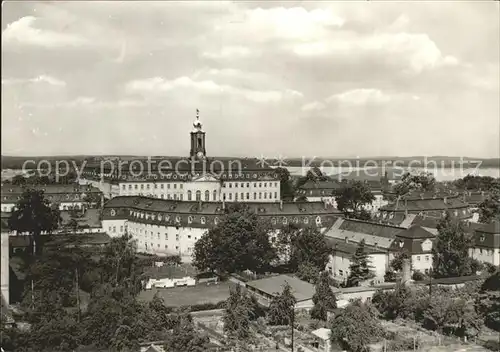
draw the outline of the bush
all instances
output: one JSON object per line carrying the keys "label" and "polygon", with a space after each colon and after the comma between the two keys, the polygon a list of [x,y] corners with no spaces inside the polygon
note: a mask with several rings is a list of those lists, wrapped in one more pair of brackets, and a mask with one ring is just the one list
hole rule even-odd
{"label": "bush", "polygon": [[182,308],[186,308],[191,312],[204,311],[208,310],[221,309],[225,308],[225,305],[226,301],[219,301],[221,302],[213,303],[205,303],[189,306],[187,306]]}
{"label": "bush", "polygon": [[413,339],[395,339],[397,340],[392,340],[387,343],[387,350],[390,351],[406,351],[413,350],[414,348],[414,343]]}
{"label": "bush", "polygon": [[396,282],[396,274],[393,270],[389,269],[391,270],[387,270],[384,276],[384,281],[387,282]]}
{"label": "bush", "polygon": [[425,274],[424,274],[418,270],[413,273],[412,278],[415,281],[422,281],[426,278]]}

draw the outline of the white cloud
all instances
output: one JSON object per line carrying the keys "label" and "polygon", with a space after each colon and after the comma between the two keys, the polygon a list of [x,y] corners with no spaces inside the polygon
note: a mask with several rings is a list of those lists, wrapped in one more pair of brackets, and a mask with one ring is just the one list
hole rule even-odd
{"label": "white cloud", "polygon": [[388,95],[377,89],[354,89],[338,94],[333,95],[327,99],[328,102],[332,102],[336,101],[342,103],[351,105],[355,105],[380,104],[386,103],[391,101],[391,97]]}
{"label": "white cloud", "polygon": [[53,77],[46,75],[40,75],[40,76],[30,79],[24,79],[12,78],[2,79],[2,84],[5,85],[25,84],[28,83],[46,83],[50,85],[57,86],[62,86],[60,87],[66,86],[66,82],[63,81]]}
{"label": "white cloud", "polygon": [[180,89],[195,90],[199,92],[211,95],[222,95],[227,94],[239,96],[251,101],[259,103],[270,102],[279,102],[286,98],[293,98],[302,97],[302,93],[288,89],[283,91],[277,90],[268,90],[262,91],[240,88],[223,84],[219,84],[211,80],[205,80],[197,81],[185,76],[172,80],[168,80],[158,77],[148,79],[131,81],[125,87],[127,92],[132,93],[158,93]]}
{"label": "white cloud", "polygon": [[301,109],[303,111],[320,111],[326,108],[326,106],[324,103],[316,101],[309,103],[302,106]]}
{"label": "white cloud", "polygon": [[248,47],[240,46],[227,46],[217,51],[209,51],[203,52],[202,56],[208,58],[212,59],[216,59],[241,58],[251,56],[252,52]]}
{"label": "white cloud", "polygon": [[53,31],[46,29],[38,29],[34,25],[38,19],[32,16],[25,16],[14,22],[9,24],[2,34],[2,44],[11,44],[15,43],[38,46],[50,48],[55,48],[65,46],[78,46],[84,44],[86,41],[82,38],[76,35]]}
{"label": "white cloud", "polygon": [[300,7],[288,8],[279,7],[279,8],[264,9],[260,8],[249,10],[245,13],[244,24],[247,25],[257,31],[258,35],[262,34],[275,37],[306,40],[314,38],[325,33],[325,26],[343,27],[345,20],[337,16],[330,10],[317,9],[310,11]]}
{"label": "white cloud", "polygon": [[73,108],[77,107],[79,108],[102,109],[127,108],[140,107],[156,107],[160,105],[158,103],[142,100],[136,100],[126,99],[115,101],[104,101],[98,100],[94,97],[81,96],[71,100],[63,102],[47,103],[25,103],[21,105],[21,108],[27,107],[44,108]]}
{"label": "white cloud", "polygon": [[413,72],[420,72],[425,69],[432,68],[442,65],[453,65],[458,63],[458,59],[452,56],[443,56],[435,42],[430,39],[428,35],[424,34],[400,33],[378,33],[367,36],[362,36],[349,33],[332,39],[293,45],[291,49],[296,55],[303,56],[336,55],[349,55],[357,57],[364,55],[368,57],[371,55],[380,54],[388,58],[389,61],[402,63],[409,67]]}

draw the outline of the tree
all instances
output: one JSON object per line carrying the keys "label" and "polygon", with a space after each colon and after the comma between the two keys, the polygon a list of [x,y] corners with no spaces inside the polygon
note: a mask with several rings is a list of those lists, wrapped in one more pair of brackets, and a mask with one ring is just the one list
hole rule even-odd
{"label": "tree", "polygon": [[315,266],[308,262],[304,262],[306,263],[301,263],[298,268],[296,274],[296,276],[302,280],[310,283],[315,284],[318,279],[320,274],[320,270]]}
{"label": "tree", "polygon": [[294,309],[296,300],[291,291],[291,286],[287,283],[284,284],[283,290],[281,294],[275,293],[275,294],[269,306],[268,317],[268,323],[271,325],[290,325],[292,321],[294,313]]}
{"label": "tree", "polygon": [[406,172],[402,177],[401,182],[396,185],[394,190],[397,195],[401,196],[416,190],[419,190],[424,192],[429,191],[434,191],[436,182],[432,173],[428,172]]}
{"label": "tree", "polygon": [[476,303],[476,309],[484,318],[484,324],[488,327],[500,333],[500,271],[498,271],[485,280],[485,281],[481,287]]}
{"label": "tree", "polygon": [[376,341],[384,333],[381,325],[373,311],[366,305],[357,300],[348,306],[337,315],[332,321],[330,326],[331,332],[331,339],[333,343],[339,343],[343,349],[355,352],[365,352],[369,351],[368,345]]}
{"label": "tree", "polygon": [[478,205],[479,213],[479,222],[484,223],[489,223],[500,217],[500,198],[497,192],[494,194],[490,195],[482,202]]}
{"label": "tree", "polygon": [[329,284],[329,276],[328,272],[324,271],[320,274],[320,277],[315,288],[315,293],[312,298],[314,305],[310,313],[312,318],[320,320],[327,321],[327,313],[337,308],[336,298]]}
{"label": "tree", "polygon": [[292,182],[290,176],[290,172],[285,168],[279,167],[275,169],[275,171],[279,176],[280,180],[280,188],[281,194],[280,199],[285,200],[289,200],[289,201],[294,199],[294,190]]}
{"label": "tree", "polygon": [[42,232],[51,232],[57,228],[62,220],[58,208],[50,208],[50,203],[44,197],[43,191],[31,189],[27,189],[22,195],[10,217],[8,223],[10,230],[20,233],[28,232],[31,237],[31,246],[35,248],[35,255],[42,253],[42,245],[41,236]]}
{"label": "tree", "polygon": [[350,269],[349,275],[347,279],[347,286],[350,287],[354,286],[358,286],[364,281],[369,279],[373,277],[373,274],[370,269],[369,260],[367,253],[365,251],[365,242],[363,239],[359,244],[351,260],[349,271]]}
{"label": "tree", "polygon": [[398,283],[394,291],[377,291],[372,298],[372,303],[379,312],[383,318],[393,320],[397,318],[407,319],[409,318],[419,321],[424,310],[427,309],[429,297],[427,288],[409,287]]}
{"label": "tree", "polygon": [[454,185],[461,190],[489,191],[500,190],[500,179],[487,176],[468,175],[463,178],[454,181]]}
{"label": "tree", "polygon": [[207,270],[216,271],[220,273],[229,273],[247,270],[258,272],[265,271],[269,266],[271,262],[277,258],[275,249],[271,244],[269,238],[270,227],[268,223],[263,221],[253,212],[249,211],[247,207],[240,206],[229,209],[228,213],[223,216],[217,226],[211,229],[196,242],[194,250],[194,258],[193,263],[200,271]]}
{"label": "tree", "polygon": [[330,179],[317,167],[312,167],[307,171],[306,175],[298,179],[296,186],[296,188],[299,188],[309,181],[317,182],[320,181],[326,181]]}
{"label": "tree", "polygon": [[94,207],[99,208],[101,205],[101,195],[97,193],[93,192],[90,192],[85,195],[84,200],[87,206],[87,208],[92,208]]}
{"label": "tree", "polygon": [[126,233],[122,236],[112,238],[110,243],[105,248],[103,255],[100,259],[99,264],[103,281],[111,283],[115,286],[113,287],[121,286],[126,287],[132,295],[138,294],[142,288],[140,268],[135,254],[136,252],[136,243],[132,236]]}
{"label": "tree", "polygon": [[207,335],[201,335],[195,331],[193,322],[191,316],[188,314],[182,314],[179,318],[179,322],[173,330],[173,333],[170,340],[166,343],[166,350],[174,352],[203,352],[207,350],[207,347],[210,341]]}
{"label": "tree", "polygon": [[13,177],[11,181],[13,185],[22,186],[26,185],[26,178],[22,175],[17,175]]}
{"label": "tree", "polygon": [[224,331],[233,338],[240,340],[246,339],[250,337],[250,321],[256,318],[255,308],[256,304],[256,300],[251,297],[245,292],[243,292],[239,284],[235,288],[230,290],[230,295],[226,302],[226,306],[223,317],[224,325]]}
{"label": "tree", "polygon": [[437,228],[438,232],[435,244],[432,249],[433,257],[433,272],[435,277],[449,277],[466,276],[472,274],[471,259],[468,255],[468,251],[471,245],[471,239],[465,233],[461,223],[453,219],[448,212],[445,217],[439,221]]}
{"label": "tree", "polygon": [[356,218],[363,220],[370,220],[370,214],[363,207],[370,204],[375,200],[375,198],[368,185],[359,181],[353,181],[347,183],[340,188],[335,189],[333,193],[339,210],[343,211],[345,216]]}
{"label": "tree", "polygon": [[411,258],[410,254],[405,250],[402,251],[397,253],[393,259],[390,263],[390,266],[394,271],[399,272],[403,270],[403,264],[405,260],[410,260]]}
{"label": "tree", "polygon": [[286,259],[287,259],[290,270],[297,271],[300,265],[311,265],[315,267],[320,271],[324,270],[329,258],[330,250],[323,235],[316,229],[310,228],[300,229],[293,225],[291,225],[281,230],[279,234],[277,244],[278,252]]}

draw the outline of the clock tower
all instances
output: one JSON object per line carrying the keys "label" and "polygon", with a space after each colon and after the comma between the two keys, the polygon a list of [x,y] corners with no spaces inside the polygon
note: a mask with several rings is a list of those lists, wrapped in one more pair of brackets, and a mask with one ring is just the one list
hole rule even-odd
{"label": "clock tower", "polygon": [[193,129],[190,134],[191,136],[191,141],[190,158],[204,159],[206,157],[205,140],[205,133],[202,129],[202,124],[199,118],[199,111],[197,108],[196,113],[196,119],[193,123]]}

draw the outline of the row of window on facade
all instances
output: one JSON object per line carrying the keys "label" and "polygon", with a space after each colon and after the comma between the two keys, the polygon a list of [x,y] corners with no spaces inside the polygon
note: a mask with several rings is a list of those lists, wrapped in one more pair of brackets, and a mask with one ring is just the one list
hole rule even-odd
{"label": "row of window on facade", "polygon": [[[138,237],[144,235],[144,237],[148,237],[148,231],[144,229],[139,229],[138,233],[135,230],[131,229],[131,234],[133,235],[137,235]],[[154,232],[150,230],[149,235],[151,239],[154,239]],[[177,233],[175,236],[175,240],[178,241],[180,240],[180,234]],[[164,239],[168,241],[169,236],[166,232],[164,235]],[[157,234],[157,239],[160,240],[161,238],[161,234],[159,231]],[[187,238],[188,239],[192,239],[192,235],[188,233]],[[194,241],[195,240],[199,239],[196,237],[194,237]]]}
{"label": "row of window on facade", "polygon": [[[229,183],[224,183],[223,182],[222,187],[235,188],[239,187],[242,188],[250,188],[251,183],[242,183],[234,182],[236,183],[227,182]],[[266,188],[268,187],[268,183],[267,182],[261,183],[263,182],[255,183],[254,181],[253,186],[255,188]],[[269,187],[274,187],[278,187],[278,182],[269,182]]]}
{"label": "row of window on facade", "polygon": [[[156,215],[133,211],[130,211],[130,215],[132,215],[136,217],[137,218],[144,218],[147,220],[151,219],[153,220],[157,219],[159,221],[165,220],[165,222],[169,222],[171,218],[170,215],[165,215],[164,217],[160,214]],[[182,216],[179,215],[175,216],[175,223],[180,223],[181,221],[181,217]],[[205,224],[206,222],[206,217],[201,215],[200,220],[201,224]],[[188,223],[190,224],[194,221],[194,217],[192,216],[188,216]],[[214,219],[214,224],[217,224],[219,220],[217,216]]]}
{"label": "row of window on facade", "polygon": [[[146,190],[155,189],[165,189],[164,187],[164,183],[159,184],[153,183],[155,184],[143,184],[145,183],[137,184],[137,183],[133,185],[131,184],[128,185],[128,190],[132,190],[133,189],[137,190],[140,188],[141,190],[148,189]],[[170,184],[172,183],[166,183],[166,189],[170,189],[172,184],[172,189],[177,189],[178,184],[179,185],[179,189],[183,189],[183,184],[181,183],[177,184],[177,183]],[[126,190],[127,189],[127,185],[123,184],[121,189]]]}
{"label": "row of window on facade", "polygon": [[[145,246],[146,251],[147,250],[149,249],[154,250],[154,243],[150,243],[150,247],[148,249],[148,243],[146,242],[144,242]],[[188,247],[187,251],[188,253],[192,253],[193,249],[192,247]],[[165,244],[164,247],[165,250],[167,250],[169,245]],[[179,246],[175,246],[175,250],[178,251],[179,251]],[[157,247],[158,248],[160,248],[160,244],[158,242]],[[142,243],[142,241],[139,241],[139,243]]]}
{"label": "row of window on facade", "polygon": [[[169,222],[171,218],[170,215],[163,216],[160,214],[157,215],[153,214],[141,213],[143,212],[130,211],[130,215],[131,215],[137,218],[144,218],[147,220],[151,219],[153,220],[157,219],[159,221],[165,220],[165,222]],[[276,224],[280,222],[284,224],[291,222],[298,224],[300,221],[299,217],[295,217],[291,218],[284,216],[280,218],[274,217],[271,218],[271,224]],[[206,217],[201,215],[200,220],[200,224],[206,224]],[[182,216],[179,215],[175,216],[175,223],[181,223],[181,217]],[[315,220],[316,224],[321,224],[321,216],[316,216]],[[309,217],[303,217],[302,221],[305,225],[309,223]],[[189,224],[193,223],[194,217],[189,215],[187,219]],[[214,221],[215,226],[218,222],[219,218],[215,216]]]}
{"label": "row of window on facade", "polygon": [[[274,198],[273,197],[273,193],[271,192],[253,192],[253,200],[269,199],[278,199],[278,193],[274,191]],[[234,199],[235,201],[242,200],[250,200],[250,193],[242,193],[244,192],[239,193],[239,195],[236,191],[234,194]],[[223,199],[226,200],[232,201],[233,199],[233,193],[224,193],[223,195]]]}

